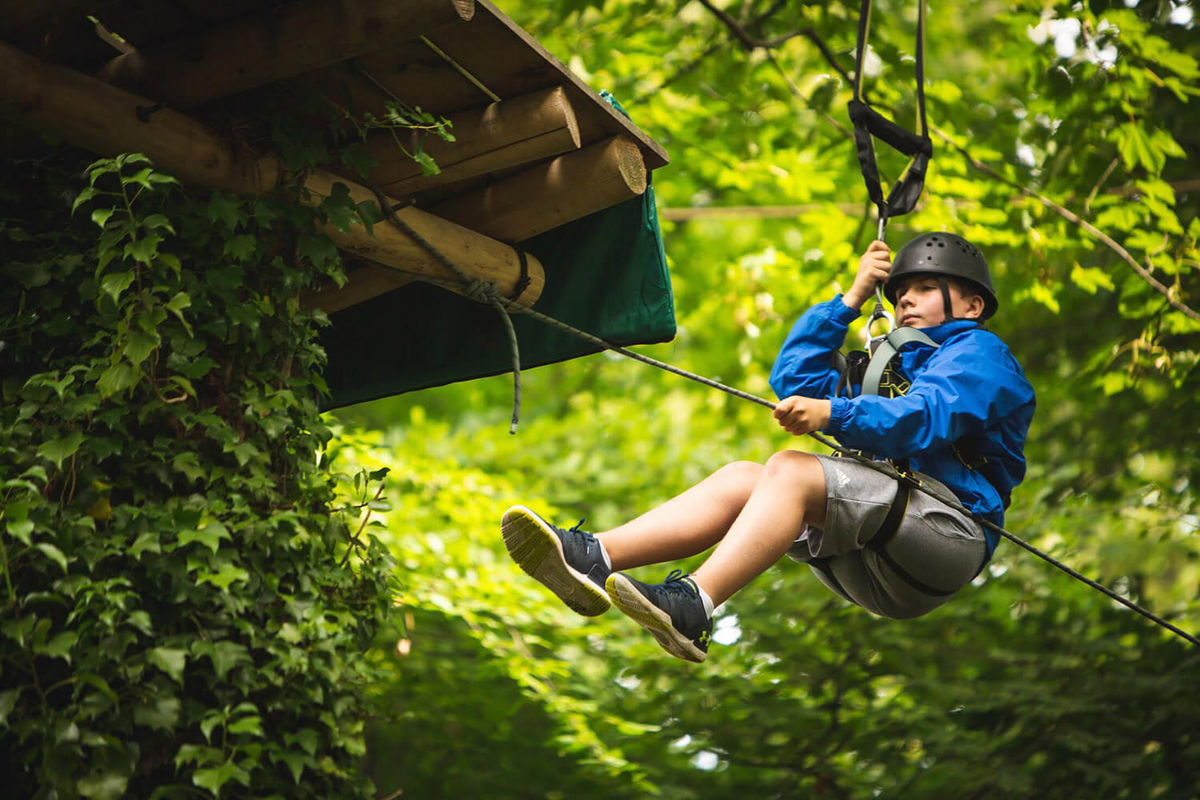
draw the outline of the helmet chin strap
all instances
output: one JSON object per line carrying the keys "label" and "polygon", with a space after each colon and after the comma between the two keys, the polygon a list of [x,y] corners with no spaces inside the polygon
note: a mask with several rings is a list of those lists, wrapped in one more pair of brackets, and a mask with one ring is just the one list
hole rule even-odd
{"label": "helmet chin strap", "polygon": [[943,323],[951,321],[955,319],[953,311],[951,298],[949,290],[948,282],[944,276],[938,276],[937,281],[941,291],[944,305],[944,318]]}

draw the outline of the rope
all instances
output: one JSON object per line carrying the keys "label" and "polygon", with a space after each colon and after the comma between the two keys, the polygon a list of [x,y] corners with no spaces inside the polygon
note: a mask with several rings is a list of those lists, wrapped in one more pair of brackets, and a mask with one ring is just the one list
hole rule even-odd
{"label": "rope", "polygon": [[[460,292],[471,299],[497,308],[505,323],[513,353],[515,398],[510,433],[515,433],[519,417],[520,397],[520,366],[515,332],[510,317],[511,312],[521,313],[594,345],[736,397],[775,410],[777,403],[635,352],[539,312],[499,294],[495,283],[470,278],[449,259],[396,215],[379,190],[371,187],[380,199],[380,205],[390,222],[413,239],[436,260],[463,280],[459,284],[405,271],[419,280]],[[988,528],[1067,574],[1194,645],[1200,646],[1200,639],[1109,588],[1088,577],[964,506],[955,496],[946,494],[932,487],[913,482],[913,488],[972,518],[982,526]],[[806,435],[832,450],[838,451],[867,467],[895,479],[896,473],[883,464],[843,447],[835,441],[815,431]]]}
{"label": "rope", "polygon": [[[496,283],[472,278],[396,214],[395,209],[378,187],[369,183],[367,185],[376,196],[378,204],[390,223],[403,232],[429,253],[438,262],[460,278],[462,282],[458,287],[466,297],[480,303],[488,304],[497,310],[505,329],[510,347],[514,385],[514,403],[509,434],[515,434],[518,426],[522,392],[521,385],[521,370],[518,341],[509,313],[506,309],[505,303],[524,308],[514,302],[528,284],[527,263],[525,254],[515,248],[521,265],[521,275],[511,301],[498,295]],[[432,283],[436,282],[424,276],[408,273]],[[444,289],[452,285],[443,283]]]}

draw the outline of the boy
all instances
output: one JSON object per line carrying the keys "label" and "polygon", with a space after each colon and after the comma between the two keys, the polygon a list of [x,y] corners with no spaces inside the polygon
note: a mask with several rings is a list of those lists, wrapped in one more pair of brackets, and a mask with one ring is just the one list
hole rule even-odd
{"label": "boy", "polygon": [[[764,463],[732,462],[682,494],[615,529],[597,534],[554,526],[521,505],[507,510],[501,523],[505,543],[516,563],[582,615],[598,615],[613,605],[646,628],[671,655],[698,663],[706,658],[714,609],[784,555],[809,563],[818,578],[839,596],[876,614],[896,618],[915,617],[935,609],[973,578],[990,557],[999,537],[963,513],[853,459],[784,450]],[[985,259],[976,247],[954,234],[930,232],[908,242],[892,263],[886,243],[874,241],[862,256],[851,290],[809,310],[796,322],[772,368],[771,385],[781,399],[774,413],[777,423],[796,436],[823,429],[848,447],[907,462],[915,480],[953,494],[972,512],[1000,525],[1013,489],[1024,476],[1023,446],[1034,408],[1034,392],[1005,343],[981,325],[998,307]],[[840,375],[831,364],[849,326],[881,280],[900,324],[923,332],[893,359],[895,396],[837,397]],[[644,584],[619,571],[690,556],[718,546],[692,576],[673,571],[662,584]]]}

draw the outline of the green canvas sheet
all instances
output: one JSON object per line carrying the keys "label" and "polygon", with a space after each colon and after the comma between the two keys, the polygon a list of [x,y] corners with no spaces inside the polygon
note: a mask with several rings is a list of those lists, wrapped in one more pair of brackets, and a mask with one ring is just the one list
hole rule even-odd
{"label": "green canvas sheet", "polygon": [[[332,325],[321,334],[328,357],[326,377],[331,393],[326,407],[334,408],[415,390],[512,371],[508,338],[496,309],[426,284],[414,283],[332,315]],[[539,235],[517,245],[537,257],[545,269],[547,283],[534,309],[619,345],[670,341],[675,335],[674,306],[652,188],[642,196]],[[522,368],[544,365],[596,352],[599,348],[535,320],[513,315]]]}

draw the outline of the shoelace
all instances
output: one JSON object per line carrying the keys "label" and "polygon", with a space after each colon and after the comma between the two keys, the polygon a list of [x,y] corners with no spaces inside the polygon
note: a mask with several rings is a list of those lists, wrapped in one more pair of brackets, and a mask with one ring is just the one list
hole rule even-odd
{"label": "shoelace", "polygon": [[699,593],[697,587],[684,572],[678,568],[669,573],[662,585],[663,590],[668,593],[682,593],[692,597],[699,597]]}

